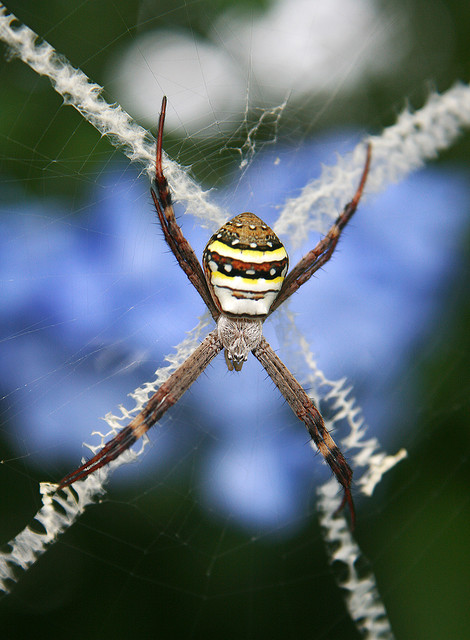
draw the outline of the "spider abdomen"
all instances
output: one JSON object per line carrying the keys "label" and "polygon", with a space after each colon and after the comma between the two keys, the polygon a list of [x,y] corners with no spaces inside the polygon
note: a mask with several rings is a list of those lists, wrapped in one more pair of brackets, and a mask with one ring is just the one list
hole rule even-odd
{"label": "spider abdomen", "polygon": [[231,316],[258,318],[266,316],[280,289],[288,268],[288,258],[286,250],[274,232],[259,218],[251,213],[245,212],[235,217],[220,228],[210,239],[203,253],[203,265],[207,281],[217,307],[224,313]]}

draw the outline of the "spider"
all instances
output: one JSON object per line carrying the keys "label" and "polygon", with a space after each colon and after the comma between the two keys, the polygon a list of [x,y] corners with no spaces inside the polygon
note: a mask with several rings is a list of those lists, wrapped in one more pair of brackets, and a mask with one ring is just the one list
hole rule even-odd
{"label": "spider", "polygon": [[94,456],[60,481],[59,490],[85,477],[114,460],[157,423],[166,411],[174,405],[223,348],[228,370],[240,371],[250,352],[257,358],[297,416],[305,425],[311,438],[331,469],[344,492],[339,511],[348,505],[352,528],[355,523],[355,513],[351,490],[352,472],[343,455],[326,428],[321,414],[299,383],[279,358],[262,335],[262,323],[332,257],[342,231],[356,210],[366,182],[371,159],[371,145],[367,146],[366,159],[359,185],[353,199],[344,208],[324,238],[298,262],[288,274],[288,258],[286,250],[276,235],[262,220],[252,213],[242,213],[227,222],[211,237],[204,250],[202,267],[176,221],[168,184],[162,169],[162,142],[167,100],[163,97],[157,135],[155,181],[151,188],[151,194],[165,240],[185,273],[204,301],[217,326],[148,401],[142,411]]}

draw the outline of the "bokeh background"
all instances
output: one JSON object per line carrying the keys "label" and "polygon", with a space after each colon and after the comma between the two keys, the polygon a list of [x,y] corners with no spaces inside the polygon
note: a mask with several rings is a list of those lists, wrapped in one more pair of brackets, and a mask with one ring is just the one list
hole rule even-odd
{"label": "bokeh background", "polygon": [[[114,474],[106,498],[88,511],[21,580],[11,595],[0,602],[2,638],[204,637],[217,633],[229,638],[358,638],[327,560],[316,517],[315,488],[329,473],[309,449],[305,432],[255,362],[248,362],[240,376],[229,374],[221,357],[150,435],[151,445],[139,462]],[[154,131],[163,91],[170,100],[164,147],[229,211],[252,210],[272,224],[283,202],[361,138],[392,124],[404,107],[419,108],[433,90],[445,91],[457,80],[468,81],[470,73],[470,8],[467,2],[381,2],[370,0],[186,3],[115,1],[82,3],[7,1],[8,8],[99,84],[139,122]],[[81,445],[128,393],[148,379],[195,322],[203,307],[165,247],[153,213],[146,178],[62,100],[45,80],[3,52],[0,61],[0,442],[1,542],[7,542],[30,521],[39,506],[38,481],[57,481],[87,453]],[[375,573],[397,639],[470,638],[468,606],[469,456],[469,305],[470,135],[466,134],[430,166],[364,204],[348,230],[336,258],[290,305],[327,378],[348,377],[371,431],[391,453],[406,446],[410,457],[389,473],[371,500],[358,500],[357,537]],[[210,232],[179,210],[184,230],[200,256]],[[286,324],[281,315],[266,327],[269,338],[295,370],[296,363],[281,346]],[[318,239],[314,235],[300,248],[288,245],[293,262]]]}

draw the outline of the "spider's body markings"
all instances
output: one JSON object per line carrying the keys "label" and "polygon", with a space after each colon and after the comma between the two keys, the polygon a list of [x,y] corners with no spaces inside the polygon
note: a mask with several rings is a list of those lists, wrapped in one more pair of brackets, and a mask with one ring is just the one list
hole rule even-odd
{"label": "spider's body markings", "polygon": [[303,421],[313,441],[343,488],[344,494],[340,509],[348,504],[353,527],[355,518],[351,489],[352,471],[326,428],[321,414],[298,382],[281,361],[262,335],[262,325],[265,319],[330,259],[342,231],[356,210],[366,182],[371,158],[371,146],[367,145],[367,156],[359,185],[353,198],[346,206],[326,235],[287,275],[288,257],[285,248],[275,234],[265,223],[252,213],[242,213],[228,222],[209,240],[203,255],[203,270],[193,250],[176,222],[167,181],[162,171],[162,143],[166,104],[164,97],[159,122],[156,157],[155,188],[150,189],[165,239],[180,265],[206,304],[217,326],[187,359],[154,394],[139,414],[94,456],[80,467],[61,480],[59,490],[99,469],[115,459],[148,431],[183,394],[223,348],[228,369],[240,371],[250,352],[259,360],[299,419]]}
{"label": "spider's body markings", "polygon": [[288,259],[286,250],[274,232],[259,218],[251,213],[245,212],[228,221],[209,241],[203,253],[203,265],[206,277],[215,302],[221,313],[230,317],[265,318],[280,290],[288,267]]}

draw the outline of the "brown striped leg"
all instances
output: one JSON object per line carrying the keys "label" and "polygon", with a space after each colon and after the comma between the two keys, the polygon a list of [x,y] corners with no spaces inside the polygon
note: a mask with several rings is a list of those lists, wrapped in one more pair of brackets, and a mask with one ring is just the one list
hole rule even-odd
{"label": "brown striped leg", "polygon": [[175,256],[180,266],[203,299],[212,316],[216,321],[220,314],[212,298],[201,266],[192,248],[184,236],[176,220],[172,204],[171,195],[168,184],[162,169],[162,146],[163,132],[167,100],[163,97],[158,130],[156,157],[156,168],[155,179],[156,191],[151,187],[151,193],[160,223],[166,242]]}
{"label": "brown striped leg", "polygon": [[355,212],[363,192],[369,170],[371,158],[371,145],[367,144],[367,151],[366,160],[358,188],[352,200],[345,207],[343,211],[331,227],[328,233],[316,246],[316,247],[306,254],[288,274],[283,283],[278,296],[270,308],[269,315],[284,302],[318,270],[330,259],[334,251],[342,231],[349,221]]}
{"label": "brown striped leg", "polygon": [[304,422],[313,441],[343,488],[344,494],[340,509],[347,504],[349,508],[351,519],[351,527],[354,528],[355,522],[355,511],[351,491],[352,472],[343,455],[326,428],[322,416],[301,386],[275,353],[266,340],[263,337],[259,345],[251,352],[260,362],[299,419]]}
{"label": "brown striped leg", "polygon": [[138,439],[143,436],[184,393],[199,376],[222,348],[216,329],[209,334],[193,353],[168,379],[149,400],[143,410],[92,458],[60,481],[59,490],[87,476],[115,459],[131,446]]}

